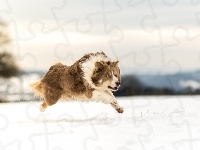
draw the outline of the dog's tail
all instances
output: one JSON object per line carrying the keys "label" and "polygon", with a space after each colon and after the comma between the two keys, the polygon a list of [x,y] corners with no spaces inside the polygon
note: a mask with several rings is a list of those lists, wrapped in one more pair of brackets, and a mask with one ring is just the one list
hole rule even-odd
{"label": "dog's tail", "polygon": [[34,82],[30,84],[30,87],[33,89],[35,96],[44,97],[42,86],[40,79],[39,81]]}

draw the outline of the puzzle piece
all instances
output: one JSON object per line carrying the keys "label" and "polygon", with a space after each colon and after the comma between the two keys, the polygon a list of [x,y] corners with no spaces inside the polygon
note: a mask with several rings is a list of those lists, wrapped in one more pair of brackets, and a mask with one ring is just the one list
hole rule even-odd
{"label": "puzzle piece", "polygon": [[8,128],[9,124],[9,122],[6,116],[2,114],[0,114],[1,122],[0,131],[5,130]]}
{"label": "puzzle piece", "polygon": [[3,145],[0,141],[0,147],[2,150],[7,149],[13,149],[20,150],[21,149],[21,145],[22,141],[18,140],[15,140],[8,143],[4,144]]}
{"label": "puzzle piece", "polygon": [[[132,1],[107,1],[103,0],[91,1],[40,1],[15,1],[6,0],[1,2],[0,11],[1,16],[7,19],[13,35],[14,44],[16,48],[15,52],[22,68],[32,70],[43,69],[47,70],[51,64],[58,60],[70,65],[83,55],[82,54],[90,51],[102,49],[106,53],[113,58],[118,58],[120,62],[120,67],[123,72],[128,73],[127,67],[135,68],[141,70],[149,71],[148,68],[153,67],[163,68],[168,71],[172,68],[173,72],[180,72],[184,70],[181,58],[187,61],[190,67],[189,60],[199,65],[200,59],[200,55],[198,47],[200,19],[199,6],[199,0],[184,2],[176,0],[166,1],[165,0],[159,1],[144,0]],[[59,102],[58,105],[52,107],[42,114],[38,112],[39,102],[1,105],[0,122],[0,149],[30,149],[34,150],[39,149],[57,150],[72,149],[94,149],[98,150],[109,149],[132,149],[143,150],[147,149],[158,150],[174,149],[178,150],[188,149],[186,150],[199,149],[200,138],[198,134],[199,130],[199,121],[198,117],[199,111],[199,104],[198,97],[189,99],[186,97],[136,97],[120,98],[116,97],[125,109],[124,114],[120,115],[112,111],[109,106],[98,103]],[[20,10],[27,21],[20,23],[16,16],[20,16]],[[196,52],[190,55],[190,51],[187,52],[181,49],[186,48],[195,48]],[[171,78],[167,77],[168,82],[173,86],[175,86]],[[183,15],[186,10],[188,10],[187,15]],[[9,139],[4,137],[9,134]],[[163,18],[168,15],[169,14],[168,18]]]}
{"label": "puzzle piece", "polygon": [[[161,56],[163,67],[167,67],[171,64],[173,63],[175,65],[179,68],[177,71],[177,72],[182,70],[180,70],[181,65],[180,60],[177,59],[172,57],[173,54],[171,54],[176,52],[172,51],[174,52],[171,52],[167,49],[171,49],[176,46],[177,47],[180,49],[184,48],[182,46],[178,47],[180,43],[180,40],[176,39],[174,34],[177,30],[181,29],[185,30],[187,34],[186,36],[186,40],[189,41],[194,40],[199,37],[199,33],[196,35],[192,35],[194,36],[189,35],[190,29],[193,29],[188,25],[184,24],[182,27],[183,21],[180,21],[180,23],[177,23],[173,30],[173,28],[168,28],[169,32],[171,31],[173,39],[173,40],[177,41],[175,43],[171,44],[165,44],[167,40],[164,40],[169,37],[165,34],[167,33],[162,33],[162,29],[163,30],[165,26],[160,25],[157,23],[161,23],[161,17],[155,13],[156,11],[157,13],[158,14],[163,13],[162,11],[157,8],[159,7],[152,7],[151,12],[153,13],[150,15],[145,16],[142,20],[142,26],[144,30],[144,31],[151,32],[155,31],[155,29],[157,30],[159,35],[160,41],[159,43],[161,52]],[[166,9],[166,8],[174,12],[176,12],[178,7],[178,10],[182,8],[180,6],[181,4],[177,2],[179,1],[174,1],[170,3],[165,3],[167,2],[163,1],[164,6],[169,6],[167,7],[160,6],[164,9]],[[155,25],[151,28],[153,29],[148,30],[145,25],[145,21],[147,21],[148,20],[153,20],[155,21]],[[192,21],[191,19],[191,24],[193,24],[193,26],[197,26],[196,21],[194,18]],[[191,16],[195,16],[195,11],[192,11]],[[178,34],[182,37],[183,32],[179,32],[182,34]],[[149,0],[148,2],[150,6],[151,5],[152,6],[152,5]],[[181,50],[178,51],[177,53],[181,53]],[[152,16],[155,19],[151,19]],[[166,52],[164,51],[168,51],[168,55]],[[191,33],[194,34],[193,30]],[[180,17],[178,18],[182,18],[184,17]],[[193,7],[190,8],[193,9]],[[184,42],[186,43],[185,40]],[[161,5],[160,3],[159,5]],[[161,14],[160,16],[162,16]],[[170,58],[171,56],[171,60]],[[148,27],[149,29],[149,26]]]}
{"label": "puzzle piece", "polygon": [[[181,64],[177,58],[171,58],[170,60],[168,56],[169,61],[168,59],[166,62],[166,56],[165,49],[169,49],[175,46],[179,46],[180,42],[180,41],[176,36],[175,32],[176,32],[181,29],[182,30],[186,33],[185,36],[186,41],[182,42],[185,44],[188,40],[189,42],[191,41],[199,38],[199,33],[195,35],[191,36],[190,33],[189,29],[187,27],[179,26],[175,27],[173,31],[172,32],[172,36],[173,38],[176,42],[176,44],[164,44],[161,32],[162,31],[161,26],[155,25],[154,27],[157,27],[157,29],[160,33],[159,32],[160,42],[160,49],[162,52],[162,53],[161,57],[163,61],[162,63],[164,67],[168,67],[171,63],[177,64],[177,65],[179,69],[177,72],[179,72],[183,69],[182,68]],[[190,128],[190,124],[188,120],[184,120],[180,125],[181,127],[185,125],[187,126],[186,131],[188,131],[188,133],[189,139],[185,140],[181,140],[174,143],[173,145],[175,149],[179,149],[177,147],[177,143],[178,144],[186,142],[187,143],[188,141],[189,147],[186,148],[194,149],[193,148],[193,141]],[[169,6],[171,7],[176,5],[178,1],[174,1],[173,3],[167,3],[163,1],[164,5]],[[183,110],[184,110],[180,99],[179,103]],[[149,17],[145,17],[145,21],[147,19],[150,19],[151,16],[147,16]],[[169,79],[169,83],[170,81],[173,86],[173,82],[172,84],[171,79]],[[156,19],[157,19],[157,16],[153,15]],[[173,114],[177,111],[175,111],[171,113]],[[182,33],[178,35],[180,35],[184,32],[180,32]],[[156,29],[154,28],[151,30]],[[175,53],[174,57],[176,55]],[[192,34],[194,34],[193,32]],[[196,55],[195,53],[194,55]]]}
{"label": "puzzle piece", "polygon": [[1,2],[0,10],[0,14],[5,13],[10,14],[12,12],[10,4],[8,0],[3,0],[5,1]]}

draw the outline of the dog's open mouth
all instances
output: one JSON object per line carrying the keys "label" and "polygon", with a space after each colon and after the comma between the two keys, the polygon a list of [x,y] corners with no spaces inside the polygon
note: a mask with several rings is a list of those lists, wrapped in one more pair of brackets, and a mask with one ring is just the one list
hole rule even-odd
{"label": "dog's open mouth", "polygon": [[117,91],[118,89],[118,87],[113,87],[109,86],[107,87],[113,91]]}

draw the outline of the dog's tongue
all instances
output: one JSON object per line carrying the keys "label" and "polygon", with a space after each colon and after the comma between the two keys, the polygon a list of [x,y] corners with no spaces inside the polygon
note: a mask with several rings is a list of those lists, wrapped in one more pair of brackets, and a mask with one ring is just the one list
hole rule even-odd
{"label": "dog's tongue", "polygon": [[114,91],[115,91],[119,88],[115,87],[114,88],[110,86],[109,86],[107,87]]}

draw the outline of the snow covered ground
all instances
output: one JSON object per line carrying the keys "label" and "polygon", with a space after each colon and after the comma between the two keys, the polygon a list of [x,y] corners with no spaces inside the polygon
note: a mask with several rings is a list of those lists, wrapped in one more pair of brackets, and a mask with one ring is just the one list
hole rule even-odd
{"label": "snow covered ground", "polygon": [[124,107],[124,114],[118,114],[111,106],[100,103],[91,102],[87,103],[82,103],[70,101],[66,102],[61,101],[57,104],[47,109],[45,113],[40,113],[38,109],[40,102],[4,103],[0,104],[0,150],[83,150],[87,150],[200,150],[200,96],[193,97],[189,96],[187,97],[134,97],[118,98],[119,104]]}

